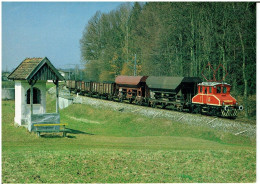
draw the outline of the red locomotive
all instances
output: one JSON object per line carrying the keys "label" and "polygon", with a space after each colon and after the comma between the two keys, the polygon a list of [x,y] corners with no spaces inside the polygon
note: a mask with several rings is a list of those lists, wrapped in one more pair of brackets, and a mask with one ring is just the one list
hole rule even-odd
{"label": "red locomotive", "polygon": [[216,82],[215,76],[216,70],[213,75],[214,77],[214,81],[212,82],[203,82],[199,84],[198,85],[198,94],[193,97],[192,100],[192,111],[194,112],[220,116],[225,117],[232,118],[236,118],[237,114],[237,110],[243,110],[243,106],[238,106],[236,99],[231,96],[230,91],[231,87],[229,84],[221,82]]}
{"label": "red locomotive", "polygon": [[213,115],[218,115],[223,117],[227,117],[234,118],[237,116],[237,109],[242,110],[243,108],[242,106],[238,106],[238,104],[235,98],[233,98],[230,94],[230,90],[231,86],[230,85],[226,83],[212,82],[203,82],[199,84],[198,85],[198,94],[192,98],[192,108],[194,112],[203,113]]}

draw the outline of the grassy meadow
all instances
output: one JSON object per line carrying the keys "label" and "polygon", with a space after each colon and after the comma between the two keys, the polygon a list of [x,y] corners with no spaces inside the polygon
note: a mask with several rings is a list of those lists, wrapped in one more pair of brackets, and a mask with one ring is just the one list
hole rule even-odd
{"label": "grassy meadow", "polygon": [[[256,141],[240,135],[237,136],[207,128],[191,126],[159,118],[150,118],[131,113],[118,112],[102,108],[96,108],[86,105],[75,104],[61,111],[61,123],[68,123],[68,135],[65,139],[58,134],[47,134],[39,138],[33,133],[29,133],[24,127],[17,127],[13,126],[14,112],[14,101],[2,101],[2,182],[13,183],[58,183],[121,182],[155,183],[172,182],[180,183],[203,182],[256,182]],[[55,99],[48,97],[47,112],[55,112]]]}

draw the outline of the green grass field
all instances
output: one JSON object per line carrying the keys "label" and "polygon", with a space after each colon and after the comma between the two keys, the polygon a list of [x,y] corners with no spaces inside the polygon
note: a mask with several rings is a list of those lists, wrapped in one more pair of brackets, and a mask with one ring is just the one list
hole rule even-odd
{"label": "green grass field", "polygon": [[[108,109],[96,108],[85,105],[75,104],[61,111],[61,122],[70,124],[66,127],[71,131],[65,139],[58,134],[47,134],[40,138],[21,127],[14,127],[13,123],[14,115],[14,101],[2,101],[2,182],[15,183],[41,183],[63,183],[68,182],[72,183],[107,182],[150,182],[154,183],[173,182],[250,182],[256,182],[256,144],[254,140],[242,136],[238,136],[201,127],[190,126],[164,119],[154,118],[149,118],[136,114],[117,112]],[[48,99],[48,112],[55,112],[55,99]]]}

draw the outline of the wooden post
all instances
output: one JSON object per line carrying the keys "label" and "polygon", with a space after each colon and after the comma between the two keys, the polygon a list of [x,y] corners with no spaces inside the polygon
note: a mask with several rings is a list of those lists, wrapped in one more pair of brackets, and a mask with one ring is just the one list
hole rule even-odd
{"label": "wooden post", "polygon": [[59,84],[58,80],[55,81],[56,87],[56,113],[59,113]]}
{"label": "wooden post", "polygon": [[30,101],[31,111],[31,115],[33,115],[33,86],[31,83],[30,92]]}

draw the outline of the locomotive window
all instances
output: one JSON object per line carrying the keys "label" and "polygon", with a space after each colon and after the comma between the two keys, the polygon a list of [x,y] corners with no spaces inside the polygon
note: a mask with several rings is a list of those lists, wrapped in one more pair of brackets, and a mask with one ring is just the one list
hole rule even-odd
{"label": "locomotive window", "polygon": [[200,90],[200,93],[202,93],[202,86],[199,86]]}
{"label": "locomotive window", "polygon": [[209,87],[209,93],[212,93],[212,87]]}
{"label": "locomotive window", "polygon": [[226,93],[227,91],[227,89],[224,85],[223,87],[223,93]]}
{"label": "locomotive window", "polygon": [[207,94],[207,87],[205,87],[205,94]]}
{"label": "locomotive window", "polygon": [[221,87],[219,86],[217,86],[217,93],[221,93]]}

